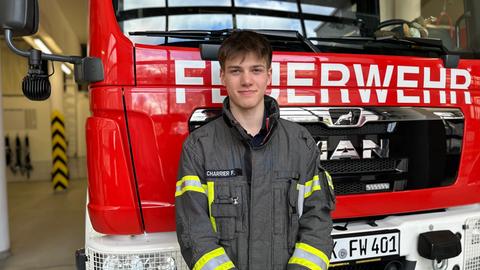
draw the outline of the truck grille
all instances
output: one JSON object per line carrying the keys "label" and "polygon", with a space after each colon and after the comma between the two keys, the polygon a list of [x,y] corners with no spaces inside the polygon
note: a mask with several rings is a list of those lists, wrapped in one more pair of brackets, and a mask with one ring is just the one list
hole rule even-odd
{"label": "truck grille", "polygon": [[320,164],[325,170],[332,174],[342,174],[357,173],[388,172],[395,171],[402,160],[391,159],[385,158],[387,159],[361,159],[339,160],[334,160],[324,161]]}
{"label": "truck grille", "polygon": [[[297,123],[305,127],[312,135],[320,151],[321,166],[332,175],[336,194],[355,194],[379,192],[388,192],[439,187],[453,184],[457,176],[463,139],[464,117],[460,109],[442,108],[395,107],[369,107],[365,108],[353,107],[344,108],[334,107],[288,107],[280,109],[280,117]],[[199,109],[194,112],[190,119],[189,126],[191,132],[221,114],[221,109]]]}

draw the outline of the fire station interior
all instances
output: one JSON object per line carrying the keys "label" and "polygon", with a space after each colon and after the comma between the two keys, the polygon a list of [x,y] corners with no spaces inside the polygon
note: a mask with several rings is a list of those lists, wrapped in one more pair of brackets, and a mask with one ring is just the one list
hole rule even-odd
{"label": "fire station interior", "polygon": [[[6,241],[9,247],[7,251],[0,249],[0,269],[74,269],[74,251],[84,245],[84,229],[86,190],[85,133],[85,121],[90,113],[87,88],[76,84],[73,75],[73,65],[49,62],[50,80],[52,92],[50,98],[44,101],[30,101],[22,93],[21,83],[27,72],[28,60],[11,52],[2,37],[0,44],[0,83],[2,103],[3,134],[5,139],[5,158],[0,159],[6,164],[1,170],[0,184],[7,187],[7,199],[2,192],[0,205],[4,206],[8,205],[8,212],[1,211],[0,215],[1,247]],[[22,49],[36,48],[48,53],[68,55],[85,55],[87,39],[87,1],[60,0],[39,1],[40,21],[39,31],[34,37],[14,39],[15,45]],[[55,191],[52,179],[54,174],[61,178],[65,171],[69,180],[66,188]],[[52,168],[55,150],[59,159],[65,159],[68,166],[67,171],[60,161],[56,169]],[[64,141],[61,135],[52,133],[53,129],[64,130]],[[55,118],[55,112],[60,112],[64,116]],[[8,220],[8,228],[3,224]]]}
{"label": "fire station interior", "polygon": [[[4,136],[4,144],[0,149],[2,166],[0,166],[0,270],[47,269],[73,269],[75,265],[74,251],[84,246],[85,214],[87,183],[85,123],[90,114],[88,86],[76,84],[73,75],[73,65],[56,62],[48,62],[48,67],[52,92],[50,98],[44,101],[30,101],[23,95],[21,85],[28,68],[28,60],[9,51],[2,35],[0,39],[0,87],[1,93],[0,128]],[[40,24],[38,33],[32,37],[14,38],[15,45],[22,49],[36,48],[46,53],[85,56],[87,52],[88,28],[88,1],[66,0],[39,0]],[[440,14],[445,4],[452,13],[459,8],[456,0],[382,0],[382,16],[392,16],[397,13],[406,14],[410,13],[412,7],[420,7],[421,11],[416,10],[412,14]]]}

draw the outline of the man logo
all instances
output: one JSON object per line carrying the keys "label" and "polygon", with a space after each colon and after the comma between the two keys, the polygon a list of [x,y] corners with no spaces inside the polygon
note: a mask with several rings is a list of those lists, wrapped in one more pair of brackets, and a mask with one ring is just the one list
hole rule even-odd
{"label": "man logo", "polygon": [[336,108],[332,109],[329,109],[329,113],[332,120],[335,126],[356,126],[359,122],[361,114],[361,109],[357,108]]}
{"label": "man logo", "polygon": [[353,115],[351,111],[349,113],[345,115],[341,115],[338,119],[334,124],[337,125],[345,125],[345,123],[351,126]]}

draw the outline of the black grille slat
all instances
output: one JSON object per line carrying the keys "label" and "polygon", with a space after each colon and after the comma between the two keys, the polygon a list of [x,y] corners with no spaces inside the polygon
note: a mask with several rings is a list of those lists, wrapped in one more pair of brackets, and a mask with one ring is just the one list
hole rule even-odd
{"label": "black grille slat", "polygon": [[336,183],[335,186],[335,194],[338,195],[349,194],[353,194],[364,193],[365,191],[365,185],[362,183],[357,183]]}
{"label": "black grille slat", "polygon": [[352,135],[356,135],[379,134],[383,134],[387,133],[387,123],[368,123],[361,127],[357,128],[329,128],[322,124],[318,124],[302,123],[302,127],[303,126],[311,133],[313,137],[322,136],[333,136]]}
{"label": "black grille slat", "polygon": [[332,174],[344,174],[353,173],[357,174],[362,173],[372,173],[391,172],[396,170],[397,166],[397,159],[350,159],[348,160],[334,160],[322,161],[321,164],[322,168]]}

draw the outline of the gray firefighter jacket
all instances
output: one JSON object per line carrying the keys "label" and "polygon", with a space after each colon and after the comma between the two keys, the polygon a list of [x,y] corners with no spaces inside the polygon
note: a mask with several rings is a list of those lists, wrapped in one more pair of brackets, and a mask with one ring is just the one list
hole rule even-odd
{"label": "gray firefighter jacket", "polygon": [[229,98],[224,101],[223,117],[219,117],[193,132],[184,143],[180,164],[175,196],[177,235],[183,257],[191,269],[211,270],[216,269],[266,270],[291,269],[327,269],[333,245],[331,235],[332,223],[330,215],[335,203],[332,183],[329,175],[319,166],[319,152],[315,142],[307,130],[298,124],[279,118],[279,110],[276,100],[265,95],[266,133],[260,146],[252,146],[252,139],[234,118],[229,109]]}

